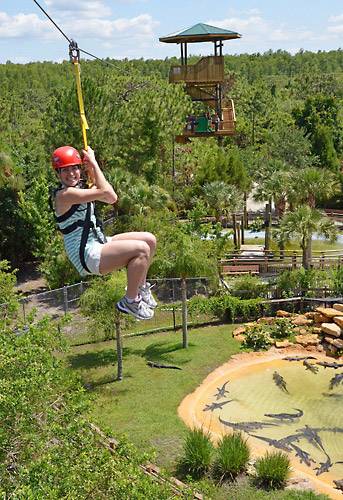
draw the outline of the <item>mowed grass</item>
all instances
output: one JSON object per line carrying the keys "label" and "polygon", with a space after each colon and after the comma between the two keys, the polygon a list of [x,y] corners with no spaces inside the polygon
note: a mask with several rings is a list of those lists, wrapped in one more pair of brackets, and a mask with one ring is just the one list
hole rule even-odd
{"label": "mowed grass", "polygon": [[[146,336],[123,338],[123,381],[116,381],[117,362],[115,340],[84,346],[73,347],[68,355],[69,365],[79,372],[85,385],[89,388],[94,398],[91,405],[90,419],[98,425],[108,427],[116,437],[125,434],[136,446],[149,450],[155,447],[157,454],[156,461],[161,465],[170,467],[179,454],[184,436],[185,426],[178,416],[177,409],[183,398],[195,389],[209,373],[229,359],[231,355],[239,352],[240,344],[232,338],[233,325],[222,325],[189,330],[189,349],[182,349],[181,331],[153,334]],[[150,368],[147,364],[147,360],[159,363],[178,366],[182,370]]]}
{"label": "mowed grass", "polygon": [[[330,243],[329,241],[321,240],[312,240],[312,251],[315,252],[343,251],[343,244],[339,242]],[[288,251],[296,251],[301,252],[301,249],[299,243],[293,240],[285,244],[285,249]],[[256,245],[264,245],[264,238],[245,238],[245,244]],[[272,239],[271,244],[271,249],[277,251],[278,249],[277,243]]]}

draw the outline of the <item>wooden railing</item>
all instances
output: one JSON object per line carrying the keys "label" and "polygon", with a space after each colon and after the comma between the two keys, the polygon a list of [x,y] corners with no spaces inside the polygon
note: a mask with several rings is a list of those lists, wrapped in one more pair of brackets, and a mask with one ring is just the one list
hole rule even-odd
{"label": "wooden railing", "polygon": [[[277,274],[286,270],[294,270],[302,267],[302,253],[293,251],[269,251],[263,250],[251,254],[250,256],[244,251],[234,251],[225,258],[220,261],[220,270],[225,273],[225,269],[230,269],[230,274],[235,274],[234,266],[237,266],[237,273],[239,275],[241,266],[258,266],[259,274]],[[343,265],[343,250],[331,250],[333,251],[320,252],[312,251],[311,267],[324,270],[333,267]]]}
{"label": "wooden railing", "polygon": [[223,56],[209,56],[201,59],[194,65],[183,65],[173,66],[170,68],[169,79],[169,83],[179,83],[183,82],[190,83],[209,83],[224,82],[224,60]]}

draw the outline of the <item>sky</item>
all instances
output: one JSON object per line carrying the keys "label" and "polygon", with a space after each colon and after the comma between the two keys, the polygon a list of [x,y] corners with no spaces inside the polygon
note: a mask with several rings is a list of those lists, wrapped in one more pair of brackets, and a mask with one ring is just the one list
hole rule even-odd
{"label": "sky", "polygon": [[[74,39],[81,48],[101,58],[158,59],[179,55],[179,47],[173,44],[160,43],[158,38],[189,27],[200,22],[239,32],[243,38],[224,42],[224,54],[252,53],[283,49],[293,54],[301,50],[333,50],[343,47],[343,0],[162,0],[37,0],[68,37]],[[68,59],[68,42],[41,11],[33,0],[0,0],[0,63],[6,62],[25,63],[35,61],[60,61]],[[212,50],[212,44],[192,44],[188,50],[189,54],[209,54]]]}

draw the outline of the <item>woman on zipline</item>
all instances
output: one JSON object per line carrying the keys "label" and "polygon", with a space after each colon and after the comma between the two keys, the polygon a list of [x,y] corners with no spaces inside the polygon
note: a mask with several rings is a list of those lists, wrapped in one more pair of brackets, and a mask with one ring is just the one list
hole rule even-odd
{"label": "woman on zipline", "polygon": [[[117,196],[112,187],[106,179],[97,162],[93,151],[89,146],[87,151],[83,150],[83,161],[75,148],[68,146],[62,146],[54,151],[52,158],[52,164],[62,185],[54,191],[54,207],[59,230],[63,233],[65,249],[69,259],[82,276],[89,274],[101,275],[109,273],[121,267],[127,267],[127,288],[126,295],[115,305],[120,312],[129,314],[138,319],[149,319],[153,317],[154,309],[157,305],[151,293],[150,284],[146,282],[147,273],[156,248],[156,239],[154,235],[148,232],[131,232],[120,234],[110,237],[106,237],[97,223],[94,213],[94,202],[99,201],[111,204],[117,203]],[[80,167],[84,164],[88,177],[93,181],[93,186],[89,188],[82,188]]]}

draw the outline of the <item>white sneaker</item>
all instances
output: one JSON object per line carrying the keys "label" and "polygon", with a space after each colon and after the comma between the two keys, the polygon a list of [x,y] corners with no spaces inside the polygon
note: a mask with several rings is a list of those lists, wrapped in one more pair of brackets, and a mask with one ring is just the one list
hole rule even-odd
{"label": "white sneaker", "polygon": [[116,307],[119,311],[126,314],[130,314],[132,316],[137,319],[144,320],[151,319],[154,315],[154,311],[148,307],[146,303],[142,299],[137,302],[129,302],[125,295],[118,303],[117,301]]}
{"label": "white sneaker", "polygon": [[145,286],[143,286],[139,287],[139,292],[142,298],[142,299],[149,308],[152,309],[156,308],[157,304],[157,303],[153,296],[151,292],[151,288],[155,285],[151,285],[150,283],[146,282]]}

